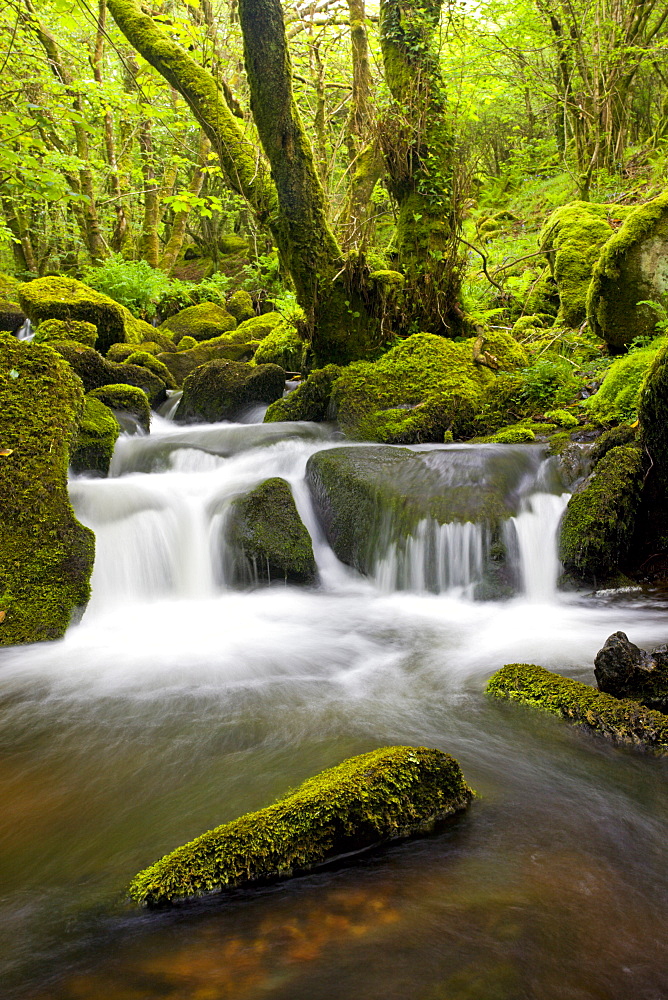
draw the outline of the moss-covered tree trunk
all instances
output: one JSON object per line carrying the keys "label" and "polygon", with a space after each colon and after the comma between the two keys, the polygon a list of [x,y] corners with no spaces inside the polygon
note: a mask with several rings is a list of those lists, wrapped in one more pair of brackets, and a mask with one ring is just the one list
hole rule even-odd
{"label": "moss-covered tree trunk", "polygon": [[[184,241],[189,212],[181,210],[175,213],[169,237],[160,261],[160,268],[168,274],[173,271]],[[200,131],[199,154],[199,161],[195,167],[192,175],[188,190],[192,196],[198,196],[202,188],[207,157],[210,150],[210,144],[204,133]]]}
{"label": "moss-covered tree trunk", "polygon": [[440,70],[436,40],[443,0],[381,0],[380,36],[386,80],[395,104],[384,121],[382,141],[392,193],[398,205],[397,245],[409,292],[406,297],[408,316],[427,332],[456,333],[458,280],[457,219],[453,198],[454,137],[452,119]]}

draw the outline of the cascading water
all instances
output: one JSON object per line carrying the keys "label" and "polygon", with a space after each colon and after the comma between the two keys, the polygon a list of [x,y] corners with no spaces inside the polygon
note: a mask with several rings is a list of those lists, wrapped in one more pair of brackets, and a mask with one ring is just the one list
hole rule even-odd
{"label": "cascading water", "polygon": [[[505,662],[535,662],[591,682],[593,656],[610,633],[621,629],[647,647],[666,641],[663,599],[557,597],[556,531],[566,497],[538,447],[416,448],[455,499],[498,484],[503,516],[485,520],[423,518],[397,538],[391,511],[380,512],[374,569],[369,579],[341,564],[327,542],[305,479],[306,460],[319,450],[343,445],[326,427],[303,424],[225,424],[182,427],[155,416],[150,435],[121,435],[108,480],[74,478],[70,491],[80,518],[96,530],[97,552],[90,608],[62,642],[7,649],[0,654],[0,789],[4,806],[0,823],[0,930],[7,942],[0,964],[4,1000],[138,1000],[206,996],[219,1000],[362,1000],[479,996],[658,1000],[664,990],[668,881],[664,864],[666,808],[656,762],[610,748],[547,717],[491,703],[483,694],[486,677]],[[304,778],[355,753],[396,743],[441,747],[454,755],[480,796],[467,817],[438,836],[398,846],[350,866],[175,914],[136,915],[123,906],[123,889],[134,872],[202,831],[273,801]],[[273,475],[287,479],[313,541],[320,582],[312,589],[278,585],[236,591],[227,584],[225,519],[232,499]],[[503,567],[506,600],[483,600],[491,571]]]}

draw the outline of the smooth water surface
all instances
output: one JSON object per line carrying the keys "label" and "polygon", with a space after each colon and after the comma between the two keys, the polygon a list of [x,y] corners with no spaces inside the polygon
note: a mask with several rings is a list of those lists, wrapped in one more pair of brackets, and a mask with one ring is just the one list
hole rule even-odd
{"label": "smooth water surface", "polygon": [[[487,542],[482,529],[470,524],[439,529],[427,520],[403,546],[379,552],[374,577],[366,580],[340,564],[323,539],[304,481],[305,461],[317,450],[342,444],[317,425],[218,425],[181,428],[157,417],[150,437],[121,437],[109,480],[73,480],[70,492],[80,517],[96,530],[98,550],[90,609],[62,642],[2,651],[0,663],[0,785],[1,997],[37,1000],[258,1000],[552,1000],[665,1000],[668,901],[666,763],[610,744],[545,715],[485,699],[485,679],[504,662],[533,661],[593,684],[592,658],[611,632],[622,629],[641,646],[667,641],[666,600],[652,595],[558,596],[555,533],[567,497],[546,475],[537,449],[526,474],[526,452],[501,451],[523,476],[518,512],[506,528],[515,555],[519,593],[506,601],[471,601]],[[137,870],[214,825],[266,804],[315,771],[377,746],[399,743],[440,747],[456,756],[478,796],[468,813],[432,837],[399,844],[341,867],[263,889],[160,912],[136,911],[123,899],[123,887]],[[286,477],[313,538],[321,583],[310,590],[275,585],[239,593],[226,587],[225,518],[230,499],[274,474]],[[481,457],[442,447],[437,461],[472,464]]]}

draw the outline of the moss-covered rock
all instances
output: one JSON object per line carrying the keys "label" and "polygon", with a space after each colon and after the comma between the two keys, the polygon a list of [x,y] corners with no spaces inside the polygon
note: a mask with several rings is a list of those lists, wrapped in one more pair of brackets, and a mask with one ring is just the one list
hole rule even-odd
{"label": "moss-covered rock", "polygon": [[550,423],[556,424],[561,427],[568,428],[573,428],[577,426],[579,422],[577,417],[567,410],[564,409],[548,410],[544,415],[544,419]]}
{"label": "moss-covered rock", "polygon": [[107,296],[74,279],[57,276],[48,276],[23,284],[19,293],[21,306],[34,325],[38,325],[49,319],[78,320],[91,323],[96,327],[98,335],[97,348],[104,353],[115,342],[139,343],[146,338],[142,328],[148,326],[135,318],[126,308]]}
{"label": "moss-covered rock", "polygon": [[632,350],[615,360],[606,372],[602,383],[597,392],[586,400],[584,405],[592,422],[603,425],[612,423],[627,422],[634,423],[637,417],[641,391],[646,377],[660,349],[666,342],[664,337],[647,346]]}
{"label": "moss-covered rock", "polygon": [[127,414],[134,418],[142,429],[148,434],[150,429],[150,407],[148,398],[145,392],[140,388],[125,384],[107,384],[90,392],[87,397],[99,400],[117,416]]}
{"label": "moss-covered rock", "polygon": [[89,347],[95,347],[97,339],[97,329],[94,324],[84,321],[50,319],[40,324],[35,333],[34,343],[45,343],[66,340],[75,341]]}
{"label": "moss-covered rock", "polygon": [[27,318],[25,314],[19,306],[3,299],[0,299],[0,331],[5,331],[15,333],[19,330]]}
{"label": "moss-covered rock", "polygon": [[190,336],[199,342],[209,340],[236,328],[238,322],[226,309],[212,302],[205,302],[186,308],[164,321],[159,328],[160,331],[170,331],[173,335],[174,342],[177,346],[181,336]]}
{"label": "moss-covered rock", "polygon": [[271,805],[216,828],[172,852],[136,876],[129,887],[129,895],[138,903],[156,906],[217,892],[233,886],[261,883],[295,875],[347,855],[368,849],[378,844],[430,831],[442,820],[467,808],[473,795],[454,759],[441,751],[418,747],[392,747],[380,749],[348,760],[313,777]]}
{"label": "moss-covered rock", "polygon": [[198,367],[210,361],[217,360],[223,360],[239,362],[248,362],[253,359],[257,345],[256,343],[240,343],[236,341],[236,331],[231,334],[226,334],[208,341],[198,343],[189,349],[181,350],[174,354],[162,353],[157,356],[158,360],[165,364],[174,377],[178,385],[182,384],[185,378]]}
{"label": "moss-covered rock", "polygon": [[317,574],[311,539],[299,516],[290,487],[284,479],[273,478],[263,482],[253,490],[233,502],[228,523],[227,543],[232,556],[231,562],[234,582],[243,584],[261,582],[284,581],[300,584],[312,584]]}
{"label": "moss-covered rock", "polygon": [[576,201],[555,209],[544,225],[539,238],[540,249],[545,252],[559,291],[560,305],[558,320],[568,327],[577,327],[585,320],[588,288],[603,246],[615,233],[612,222],[628,215],[630,208]]}
{"label": "moss-covered rock", "polygon": [[619,446],[632,444],[636,441],[637,435],[637,429],[633,426],[626,424],[622,424],[603,432],[596,440],[592,446],[590,455],[591,461],[594,466],[612,449]]}
{"label": "moss-covered rock", "polygon": [[0,334],[0,547],[0,646],[61,638],[75,613],[86,605],[89,597],[89,580],[94,558],[94,534],[76,520],[69,499],[67,487],[68,450],[84,400],[81,384],[64,360],[50,346],[19,343],[12,336]]}
{"label": "moss-covered rock", "polygon": [[521,425],[514,425],[502,429],[485,439],[491,443],[511,444],[530,443],[535,441],[536,436],[534,430],[527,426]]}
{"label": "moss-covered rock", "polygon": [[656,475],[663,488],[668,488],[668,344],[655,355],[640,394],[638,412],[641,431],[641,440],[653,463]]}
{"label": "moss-covered rock", "polygon": [[560,545],[560,558],[566,571],[584,580],[600,583],[618,573],[629,552],[642,492],[643,466],[641,450],[631,446],[617,446],[606,453],[582,488],[570,498],[561,526]]}
{"label": "moss-covered rock", "polygon": [[350,437],[387,443],[442,442],[449,431],[458,439],[474,433],[474,418],[481,408],[484,388],[495,380],[495,369],[506,370],[521,367],[527,363],[527,356],[522,347],[508,334],[496,331],[487,335],[482,349],[478,340],[454,341],[429,334],[417,334],[408,338],[375,362],[357,362],[347,367],[333,386],[332,398],[341,427]]}
{"label": "moss-covered rock", "polygon": [[168,389],[174,389],[178,388],[176,380],[165,364],[157,357],[146,351],[135,351],[125,359],[125,363],[132,365],[139,365],[146,368],[160,378]]}
{"label": "moss-covered rock", "polygon": [[612,351],[620,351],[638,337],[649,337],[655,334],[656,313],[650,306],[637,304],[643,301],[660,300],[668,290],[668,190],[657,198],[631,211],[620,228],[606,243],[595,266],[587,298],[587,315],[590,325],[596,336],[601,337]]}
{"label": "moss-covered rock", "polygon": [[331,398],[333,385],[343,372],[343,368],[337,365],[329,365],[324,368],[315,370],[293,391],[286,396],[277,400],[269,406],[265,415],[265,422],[292,421],[312,421],[317,422],[335,418]]}
{"label": "moss-covered rock", "polygon": [[54,349],[65,358],[82,381],[86,392],[111,384],[123,384],[132,385],[144,391],[149,399],[151,406],[156,406],[165,401],[167,397],[165,384],[159,377],[143,366],[109,361],[104,358],[95,350],[71,341],[54,342]]}
{"label": "moss-covered rock", "polygon": [[282,395],[285,383],[285,372],[276,365],[265,365],[253,366],[245,363],[222,360],[214,360],[198,367],[183,382],[183,394],[174,419],[179,422],[198,420],[209,422],[234,419],[245,407],[259,403],[270,403]]}
{"label": "moss-covered rock", "polygon": [[648,709],[634,701],[618,699],[575,680],[569,679],[532,664],[508,664],[492,676],[487,686],[487,692],[492,696],[536,707],[594,731],[618,743],[633,744],[663,756],[668,754],[668,717],[659,712]]}
{"label": "moss-covered rock", "polygon": [[197,347],[198,343],[193,337],[189,336],[184,336],[179,340],[178,349],[180,351],[190,350],[192,348]]}
{"label": "moss-covered rock", "polygon": [[70,466],[75,473],[94,473],[101,476],[107,476],[116,440],[120,432],[120,427],[110,408],[97,398],[86,395],[83,412],[78,422],[77,430],[70,453]]}
{"label": "moss-covered rock", "polygon": [[238,324],[253,318],[255,314],[252,298],[248,292],[244,290],[236,290],[227,301],[226,306],[227,311],[235,318]]}
{"label": "moss-covered rock", "polygon": [[254,356],[256,364],[276,364],[289,372],[300,372],[303,364],[305,345],[293,326],[284,322],[278,325],[259,343]]}
{"label": "moss-covered rock", "polygon": [[275,329],[280,325],[285,323],[285,321],[279,312],[273,311],[246,320],[240,323],[235,332],[237,342],[241,343],[261,341],[267,337]]}

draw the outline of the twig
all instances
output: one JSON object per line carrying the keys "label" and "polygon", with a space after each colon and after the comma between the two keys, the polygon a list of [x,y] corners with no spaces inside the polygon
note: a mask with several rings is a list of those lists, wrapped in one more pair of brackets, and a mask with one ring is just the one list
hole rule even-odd
{"label": "twig", "polygon": [[480,256],[483,262],[482,269],[489,282],[503,294],[504,294],[504,290],[489,274],[487,270],[487,257],[481,250],[471,244],[461,236],[457,235],[457,239],[466,245]]}

